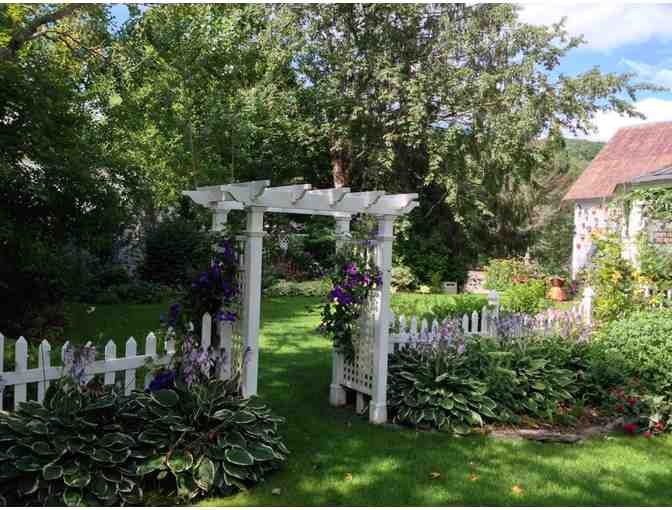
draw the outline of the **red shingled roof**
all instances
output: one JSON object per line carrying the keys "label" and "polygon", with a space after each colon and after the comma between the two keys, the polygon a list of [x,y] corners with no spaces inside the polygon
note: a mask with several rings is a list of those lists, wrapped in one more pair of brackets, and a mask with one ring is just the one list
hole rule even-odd
{"label": "red shingled roof", "polygon": [[672,165],[672,122],[659,122],[621,128],[602,149],[569,190],[562,200],[572,200],[607,197],[612,195],[617,185],[627,182],[634,178],[651,173],[664,167]]}

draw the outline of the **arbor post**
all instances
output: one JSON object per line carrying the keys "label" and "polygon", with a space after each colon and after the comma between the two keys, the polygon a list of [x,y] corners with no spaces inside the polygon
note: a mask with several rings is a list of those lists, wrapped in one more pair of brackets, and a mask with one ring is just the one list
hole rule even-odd
{"label": "arbor post", "polygon": [[[343,355],[332,348],[332,373],[329,397],[329,401],[332,406],[343,406],[346,402],[346,392],[341,383],[343,367]],[[340,251],[349,237],[350,229],[350,217],[336,217],[336,253]]]}
{"label": "arbor post", "polygon": [[380,291],[380,297],[377,308],[374,337],[373,368],[373,388],[369,411],[369,418],[371,423],[385,423],[387,419],[387,389],[390,311],[392,254],[394,234],[393,229],[395,216],[391,215],[383,215],[378,218],[378,236],[377,263],[382,275],[382,281]]}
{"label": "arbor post", "polygon": [[[221,321],[217,321],[216,329],[218,340],[217,346],[213,346],[217,351],[218,356],[220,360],[217,370],[217,377],[223,380],[227,380],[231,377],[232,355],[232,324]],[[227,229],[228,213],[229,209],[214,209],[212,213],[212,221],[211,232],[225,233]],[[223,248],[216,243],[212,245],[214,252],[218,254],[223,252]]]}
{"label": "arbor post", "polygon": [[212,214],[212,231],[216,232],[220,232],[226,229],[227,224],[228,214],[229,210],[225,209],[215,209]]}
{"label": "arbor post", "polygon": [[257,394],[259,353],[259,342],[261,291],[263,229],[263,219],[264,207],[251,206],[246,209],[247,213],[245,255],[245,274],[246,280],[244,288],[243,305],[243,322],[244,360],[242,370],[242,390],[244,398]]}

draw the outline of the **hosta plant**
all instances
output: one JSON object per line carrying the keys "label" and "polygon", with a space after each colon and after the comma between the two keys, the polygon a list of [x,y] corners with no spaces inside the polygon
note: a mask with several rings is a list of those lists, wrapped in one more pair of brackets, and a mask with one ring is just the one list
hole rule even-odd
{"label": "hosta plant", "polygon": [[236,381],[213,380],[207,383],[187,386],[178,381],[172,389],[163,389],[145,394],[138,394],[121,406],[120,415],[125,421],[126,429],[137,438],[137,446],[133,449],[128,469],[145,480],[145,486],[156,485],[163,490],[173,491],[180,501],[189,501],[202,496],[215,494],[226,495],[260,481],[268,472],[279,468],[288,451],[278,434],[277,425],[285,420],[274,415],[265,404],[256,399],[244,399],[238,395]]}
{"label": "hosta plant", "polygon": [[496,403],[486,395],[487,385],[469,373],[460,345],[441,342],[414,348],[403,349],[390,356],[388,400],[394,422],[435,428],[458,434],[465,434],[475,427],[483,427],[485,417],[495,417]]}
{"label": "hosta plant", "polygon": [[72,383],[52,385],[46,396],[44,405],[33,402],[22,403],[16,413],[0,413],[0,503],[12,505],[98,506],[140,503],[143,495],[135,472],[128,469],[129,462],[138,446],[136,439],[125,432],[116,414],[120,397],[112,388],[89,386],[83,389]]}
{"label": "hosta plant", "polygon": [[226,495],[261,480],[266,473],[279,467],[288,452],[277,431],[277,425],[284,420],[271,414],[267,406],[256,399],[243,399],[237,394],[238,381],[214,381],[187,386],[171,377],[162,377],[151,393],[135,392],[128,396],[118,394],[113,387],[90,386],[82,387],[71,381],[52,385],[43,405],[33,402],[22,403],[16,413],[0,413],[0,505],[107,506],[143,504],[143,491],[152,490],[174,495],[181,501],[190,501],[198,497],[213,494]]}
{"label": "hosta plant", "polygon": [[577,390],[577,376],[582,370],[582,364],[576,360],[576,351],[572,346],[584,346],[580,343],[563,344],[559,338],[546,339],[534,337],[496,339],[476,337],[463,338],[455,334],[443,334],[442,341],[408,347],[390,355],[389,402],[394,421],[419,426],[427,426],[462,434],[486,422],[519,422],[523,416],[553,422],[559,419],[561,409],[574,403]]}
{"label": "hosta plant", "polygon": [[559,404],[573,404],[577,378],[576,373],[564,367],[571,364],[570,354],[559,353],[559,348],[548,345],[543,339],[533,337],[504,342],[485,339],[472,343],[466,353],[467,357],[471,358],[469,365],[473,368],[471,375],[486,383],[488,387],[487,395],[497,402],[497,421],[508,422],[518,422],[522,416],[526,416],[550,421],[554,421],[557,416]]}

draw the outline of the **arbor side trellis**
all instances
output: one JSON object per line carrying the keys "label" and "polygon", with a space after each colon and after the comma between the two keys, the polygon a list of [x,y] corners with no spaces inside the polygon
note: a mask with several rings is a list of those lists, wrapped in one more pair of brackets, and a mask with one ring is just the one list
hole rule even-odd
{"label": "arbor side trellis", "polygon": [[[230,210],[244,210],[246,214],[244,261],[245,282],[243,292],[241,335],[247,358],[243,368],[242,381],[243,395],[257,395],[261,291],[263,225],[263,213],[281,213],[331,216],[335,218],[337,246],[345,243],[349,237],[351,215],[362,213],[373,215],[378,218],[376,261],[382,273],[382,282],[374,311],[371,400],[369,410],[370,422],[383,424],[387,419],[387,368],[390,310],[392,248],[394,236],[393,224],[396,218],[408,213],[418,205],[417,194],[397,194],[389,195],[382,191],[351,192],[348,187],[315,190],[309,185],[295,185],[270,187],[270,180],[257,181],[202,187],[183,193],[194,201],[212,210],[212,230],[223,230]],[[342,365],[342,359],[334,352],[330,398],[331,405],[342,405],[345,401],[345,391],[339,379],[337,367]]]}

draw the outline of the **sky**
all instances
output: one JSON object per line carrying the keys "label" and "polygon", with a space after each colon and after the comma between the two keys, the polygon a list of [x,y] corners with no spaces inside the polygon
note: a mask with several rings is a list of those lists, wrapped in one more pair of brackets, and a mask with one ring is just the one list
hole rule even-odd
{"label": "sky", "polygon": [[[575,75],[589,70],[596,66],[603,72],[632,72],[637,74],[637,79],[672,89],[672,4],[645,3],[641,4],[620,4],[612,1],[599,3],[525,3],[520,14],[523,22],[546,25],[557,22],[566,16],[566,28],[571,35],[582,35],[586,40],[585,44],[569,52],[559,67],[559,72],[569,75]],[[641,92],[636,103],[637,110],[646,116],[646,120],[623,117],[613,113],[598,114],[594,120],[596,127],[595,132],[579,137],[597,141],[608,141],[619,127],[640,123],[672,120],[672,92]],[[112,10],[117,26],[127,19],[128,11],[124,5],[115,5]]]}
{"label": "sky", "polygon": [[[569,52],[560,65],[559,71],[569,75],[575,75],[589,70],[596,66],[603,72],[633,72],[637,74],[637,79],[672,89],[672,4],[620,4],[613,2],[591,4],[584,3],[534,4],[525,4],[521,13],[522,20],[528,23],[548,25],[566,17],[566,28],[571,35],[583,35],[586,41],[584,45]],[[638,110],[646,116],[646,120],[626,118],[613,114],[598,114],[595,119],[597,131],[581,138],[607,142],[619,127],[640,123],[672,120],[672,92],[641,92],[636,104]]]}

